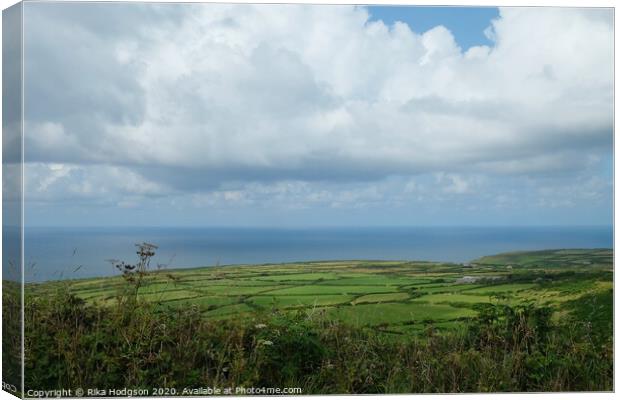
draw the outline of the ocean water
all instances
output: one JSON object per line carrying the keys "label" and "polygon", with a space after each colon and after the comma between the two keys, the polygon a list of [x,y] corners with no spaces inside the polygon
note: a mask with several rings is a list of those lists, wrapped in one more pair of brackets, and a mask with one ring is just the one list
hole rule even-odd
{"label": "ocean water", "polygon": [[118,259],[133,263],[136,259],[134,243],[145,241],[159,246],[152,264],[166,264],[170,268],[174,268],[251,263],[273,263],[299,261],[364,259],[385,260],[420,260],[466,262],[482,256],[511,251],[562,248],[613,248],[613,227],[426,227],[396,228],[318,228],[296,229],[229,228],[26,228],[24,247],[26,262],[25,276],[27,281],[40,281],[114,275],[118,273],[106,259]]}

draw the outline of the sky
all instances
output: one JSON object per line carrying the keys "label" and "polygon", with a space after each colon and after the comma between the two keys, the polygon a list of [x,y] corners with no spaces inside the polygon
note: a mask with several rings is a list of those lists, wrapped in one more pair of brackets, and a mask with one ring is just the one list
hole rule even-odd
{"label": "sky", "polygon": [[466,50],[473,46],[492,46],[493,42],[484,32],[490,25],[492,20],[499,17],[499,9],[495,7],[445,7],[411,6],[368,6],[371,21],[383,21],[386,25],[391,25],[398,21],[406,23],[412,31],[419,33],[425,32],[439,25],[443,26],[451,32],[456,43],[462,50]]}
{"label": "sky", "polygon": [[212,4],[51,3],[37,2],[24,4],[25,82],[25,172],[26,224],[32,226],[253,226],[612,225],[613,105],[613,17],[610,9],[543,8],[445,8]]}

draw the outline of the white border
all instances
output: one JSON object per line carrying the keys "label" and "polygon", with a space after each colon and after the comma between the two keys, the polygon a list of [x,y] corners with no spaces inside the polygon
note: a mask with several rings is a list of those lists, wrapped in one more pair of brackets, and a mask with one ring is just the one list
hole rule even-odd
{"label": "white border", "polygon": [[[587,7],[607,7],[614,8],[615,19],[615,2],[611,0],[540,0],[536,1],[528,0],[519,1],[495,0],[477,0],[473,1],[437,0],[414,1],[408,0],[369,1],[339,0],[317,0],[311,1],[289,0],[285,1],[269,0],[236,0],[232,3],[263,3],[267,4],[280,3],[309,4],[404,5],[454,6],[524,6]],[[401,399],[405,398],[420,399],[435,399],[450,398],[467,400],[480,399],[493,399],[497,397],[504,399],[580,399],[587,398],[592,400],[616,398],[614,393],[583,393],[503,394],[491,393],[487,394],[412,395],[382,395],[381,399]],[[615,234],[615,229],[620,219],[615,212],[617,202],[615,179],[620,168],[615,162],[615,156],[618,152],[619,146],[615,139],[616,102],[615,77],[619,66],[615,62],[614,67],[614,249],[618,248],[618,238]],[[620,353],[620,344],[615,335],[620,305],[620,301],[614,292],[614,392],[620,375],[616,364]],[[334,398],[343,398],[348,399],[358,397],[349,395],[311,396],[282,396],[277,398],[288,400],[303,398],[321,399]],[[149,2],[172,3],[217,3],[217,1],[185,0],[152,0]],[[0,6],[3,10],[19,2],[15,0],[0,0]],[[6,392],[0,390],[0,400],[16,398]],[[104,2],[94,0],[62,0],[69,2]],[[107,0],[105,2],[139,2],[135,0]],[[618,32],[614,29],[614,52],[616,45]],[[22,81],[22,129],[23,125],[23,79]],[[2,40],[2,21],[0,17],[0,44]],[[224,398],[238,399],[250,397],[230,396]],[[24,218],[24,205],[22,201],[22,230]],[[618,255],[614,253],[614,266],[617,265]],[[160,397],[160,399],[178,399],[178,397]],[[2,56],[0,51],[0,72],[2,63]],[[614,287],[616,279],[616,272],[614,267]],[[2,100],[0,97],[0,121]],[[22,185],[25,177],[22,169]],[[2,253],[2,246],[0,241],[0,257]],[[27,0],[28,2],[49,0]],[[24,153],[22,134],[22,156]],[[23,8],[22,10],[22,31],[23,29]],[[0,225],[3,218],[0,212]],[[2,167],[0,162],[0,176],[2,171]],[[22,33],[22,47],[23,45],[23,31]],[[22,242],[22,253],[24,248]],[[360,395],[366,397],[369,395]]]}

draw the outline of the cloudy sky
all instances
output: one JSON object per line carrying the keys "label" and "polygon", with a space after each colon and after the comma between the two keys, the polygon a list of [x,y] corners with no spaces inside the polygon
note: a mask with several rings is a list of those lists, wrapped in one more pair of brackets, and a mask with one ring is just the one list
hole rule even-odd
{"label": "cloudy sky", "polygon": [[407,225],[585,225],[612,223],[613,59],[613,21],[610,9],[509,8],[505,9],[435,9],[338,6],[26,3],[24,7],[25,74],[26,220],[29,225],[198,225],[202,226]]}

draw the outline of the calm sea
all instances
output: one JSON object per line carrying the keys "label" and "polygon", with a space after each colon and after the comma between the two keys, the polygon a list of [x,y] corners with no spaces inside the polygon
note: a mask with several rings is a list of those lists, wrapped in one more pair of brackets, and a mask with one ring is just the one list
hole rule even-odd
{"label": "calm sea", "polygon": [[27,281],[38,281],[113,275],[118,273],[106,259],[119,259],[133,262],[136,257],[134,243],[146,241],[160,246],[152,263],[169,264],[169,268],[176,268],[246,263],[269,263],[320,260],[368,259],[385,260],[421,260],[465,262],[481,256],[510,251],[561,248],[612,248],[613,227],[414,227],[408,228],[323,228],[293,229],[235,228],[28,228],[25,235],[26,277]]}

